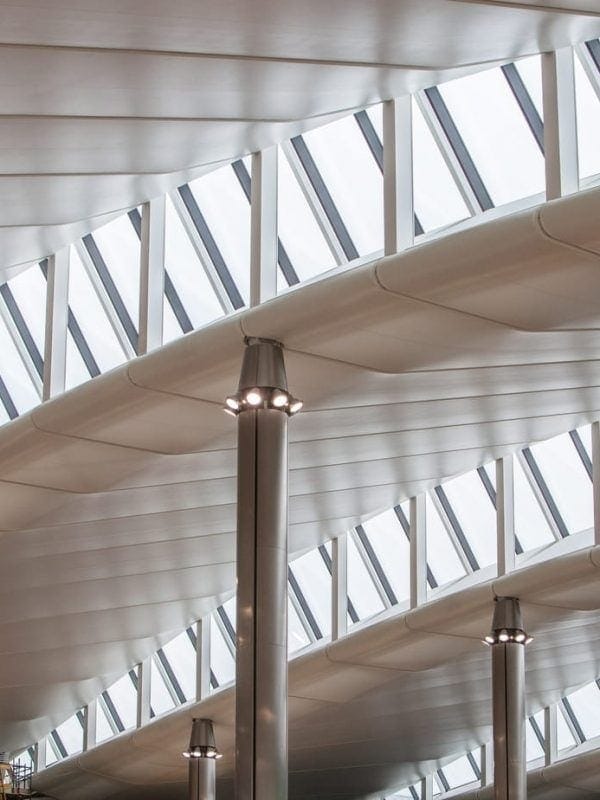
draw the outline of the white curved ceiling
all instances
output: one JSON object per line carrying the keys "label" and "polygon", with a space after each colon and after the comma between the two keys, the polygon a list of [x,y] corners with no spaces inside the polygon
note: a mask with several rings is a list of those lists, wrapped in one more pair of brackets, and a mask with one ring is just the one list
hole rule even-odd
{"label": "white curved ceiling", "polygon": [[600,347],[600,191],[593,190],[533,209],[292,290],[259,307],[236,314],[61,395],[0,429],[0,491],[3,555],[0,565],[0,714],[4,747],[14,751],[37,740],[139,661],[204,613],[234,587],[235,423],[221,411],[223,398],[236,386],[245,334],[272,337],[285,343],[290,388],[306,401],[306,410],[290,423],[290,552],[311,547],[407,497],[537,439],[547,438],[600,417],[599,351]]}
{"label": "white curved ceiling", "polygon": [[[294,659],[290,664],[290,799],[295,800],[361,800],[378,797],[395,787],[413,783],[450,759],[491,740],[491,701],[490,652],[480,642],[490,627],[494,596],[520,596],[527,630],[536,637],[526,652],[526,690],[529,715],[556,701],[563,692],[595,678],[600,634],[600,606],[597,589],[600,549],[596,547],[523,568],[507,576],[450,594],[420,608],[368,625],[337,641]],[[131,731],[49,768],[36,777],[35,788],[59,800],[133,800],[187,797],[187,762],[180,756],[187,742],[193,715],[214,720],[218,746],[225,756],[218,763],[218,798],[233,798],[234,692],[230,687],[197,704],[190,703],[138,730]],[[536,782],[547,790],[531,797],[566,800],[599,796],[600,780],[587,769],[575,779],[567,761],[555,766],[555,784],[563,793],[548,793],[545,780]],[[575,794],[567,788],[578,786],[585,790]]]}
{"label": "white curved ceiling", "polygon": [[600,36],[600,13],[594,0],[554,0],[546,3],[474,2],[470,0],[340,0],[295,2],[291,0],[64,0],[32,2],[0,1],[0,191],[5,201],[0,206],[0,270],[43,257],[109,219],[111,213],[132,207],[219,164],[294,135],[333,116],[433,84],[485,65]]}

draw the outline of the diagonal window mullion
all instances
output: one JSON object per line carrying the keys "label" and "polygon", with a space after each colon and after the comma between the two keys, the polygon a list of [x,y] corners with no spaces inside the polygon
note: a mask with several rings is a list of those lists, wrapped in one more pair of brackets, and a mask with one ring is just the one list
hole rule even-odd
{"label": "diagonal window mullion", "polygon": [[[101,373],[95,358],[86,340],[71,308],[68,305],[67,314],[67,326],[68,330],[71,335],[91,378],[98,377]],[[47,258],[39,263],[41,271],[47,281],[48,265]]]}
{"label": "diagonal window mullion", "polygon": [[374,572],[378,583],[381,587],[386,598],[390,605],[397,605],[398,601],[396,596],[370,541],[367,534],[362,525],[358,524],[355,528],[358,538]]}
{"label": "diagonal window mullion", "polygon": [[[318,549],[321,556],[331,577],[333,573],[333,566],[332,559],[325,545],[320,545]],[[348,593],[347,600],[347,611],[353,623],[355,624],[359,621],[359,617]]]}
{"label": "diagonal window mullion", "polygon": [[125,727],[118,712],[114,703],[107,690],[104,690],[100,696],[104,704],[107,716],[118,732],[124,732]]}
{"label": "diagonal window mullion", "polygon": [[534,103],[516,66],[513,62],[502,66],[501,70],[517,103],[519,106],[543,156],[544,154],[544,128],[542,119]]}
{"label": "diagonal window mullion", "polygon": [[[394,506],[394,511],[399,522],[404,532],[406,537],[410,545],[410,523],[403,510],[400,505]],[[427,581],[430,588],[433,589],[438,588],[438,583],[428,563],[427,566]]]}
{"label": "diagonal window mullion", "polygon": [[480,568],[475,555],[470,545],[462,527],[442,486],[438,485],[434,489],[435,494],[442,508],[450,526],[465,556],[472,571],[476,571]]}
{"label": "diagonal window mullion", "polygon": [[[497,510],[497,493],[487,472],[484,467],[478,467],[477,472],[481,480],[491,502],[495,510]],[[518,538],[515,533],[514,539],[515,543],[515,553],[519,555],[523,553],[523,548]]]}
{"label": "diagonal window mullion", "polygon": [[[295,269],[283,244],[278,236],[277,240],[278,252],[278,262],[279,266],[288,286],[297,285],[300,281]],[[231,165],[245,195],[249,203],[251,203],[251,177],[243,161],[240,158]]]}
{"label": "diagonal window mullion", "polygon": [[135,353],[138,351],[138,332],[132,320],[107,266],[94,239],[92,234],[88,234],[82,238],[83,244],[106,292],[122,327]]}
{"label": "diagonal window mullion", "polygon": [[16,329],[24,345],[28,355],[40,379],[43,380],[44,362],[31,333],[14,297],[7,283],[0,284],[0,293]]}
{"label": "diagonal window mullion", "polygon": [[[197,637],[193,628],[189,627],[185,630],[191,642],[195,651],[197,651]],[[210,684],[212,689],[216,689],[219,686],[218,681],[211,667],[210,672]]]}
{"label": "diagonal window mullion", "polygon": [[593,481],[593,465],[589,455],[577,430],[571,430],[569,435],[575,447],[589,478]]}
{"label": "diagonal window mullion", "polygon": [[474,162],[442,97],[441,93],[437,87],[426,88],[424,93],[457,159],[469,185],[478,203],[483,211],[493,208],[494,204]]}
{"label": "diagonal window mullion", "polygon": [[[193,325],[177,291],[171,279],[165,265],[164,272],[164,293],[183,333],[187,333],[193,330]],[[128,216],[138,238],[141,243],[141,216],[137,208],[128,211]]]}
{"label": "diagonal window mullion", "polygon": [[354,244],[321,174],[305,142],[304,138],[300,135],[292,138],[290,142],[318,198],[320,204],[341,246],[346,258],[350,261],[359,258],[359,253]]}
{"label": "diagonal window mullion", "polygon": [[303,614],[314,635],[315,639],[319,640],[323,638],[323,635],[315,617],[297,580],[290,566],[288,564],[288,582],[301,608]]}
{"label": "diagonal window mullion", "polygon": [[[354,117],[377,164],[382,175],[384,171],[383,150],[383,145],[375,128],[367,112],[364,110],[354,114]],[[415,211],[414,216],[414,235],[417,236],[424,234],[424,229]]]}
{"label": "diagonal window mullion", "polygon": [[569,532],[561,514],[544,478],[533,454],[530,448],[526,447],[521,450],[525,462],[538,489],[542,500],[546,506],[553,522],[561,538],[565,538],[569,536]]}
{"label": "diagonal window mullion", "polygon": [[159,648],[155,654],[160,664],[163,679],[167,683],[167,688],[172,699],[180,704],[186,703],[187,699],[163,649]]}
{"label": "diagonal window mullion", "polygon": [[595,39],[587,42],[585,44],[599,73],[600,73],[600,39]]}
{"label": "diagonal window mullion", "polygon": [[0,400],[2,403],[8,416],[11,420],[18,417],[19,413],[13,401],[9,391],[2,377],[0,375]]}
{"label": "diagonal window mullion", "polygon": [[178,187],[178,192],[198,234],[232,306],[236,310],[244,307],[244,302],[228,267],[190,188],[188,183]]}

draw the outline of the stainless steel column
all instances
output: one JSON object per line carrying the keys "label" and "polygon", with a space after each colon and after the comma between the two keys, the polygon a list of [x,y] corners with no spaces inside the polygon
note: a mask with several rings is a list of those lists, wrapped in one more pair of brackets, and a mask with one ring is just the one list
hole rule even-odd
{"label": "stainless steel column", "polygon": [[236,758],[236,800],[285,800],[287,793],[287,571],[288,448],[287,431],[288,417],[300,409],[301,403],[289,395],[281,346],[269,340],[248,339],[237,393],[226,401],[228,410],[238,416],[238,500],[237,557]]}
{"label": "stainless steel column", "polygon": [[531,638],[525,633],[518,600],[514,598],[497,598],[494,613],[491,633],[485,640],[492,648],[493,733],[494,755],[494,800],[527,800],[526,744],[525,673],[524,648]]}
{"label": "stainless steel column", "polygon": [[207,719],[195,718],[192,724],[192,729],[189,748],[182,754],[189,759],[188,780],[189,800],[215,800],[216,795],[215,786],[216,759],[221,757],[216,747],[212,721]]}

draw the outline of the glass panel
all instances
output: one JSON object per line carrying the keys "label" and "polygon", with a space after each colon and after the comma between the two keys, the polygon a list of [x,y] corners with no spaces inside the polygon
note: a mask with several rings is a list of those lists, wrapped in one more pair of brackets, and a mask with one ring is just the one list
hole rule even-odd
{"label": "glass panel", "polygon": [[98,700],[97,710],[96,729],[96,740],[98,743],[106,740],[112,737],[114,734],[105,712],[103,704]]}
{"label": "glass panel", "polygon": [[100,371],[104,372],[124,362],[125,356],[116,336],[75,248],[71,248],[69,283],[69,303],[84,336],[98,364]]}
{"label": "glass panel", "polygon": [[68,332],[67,339],[66,370],[65,383],[66,390],[72,388],[89,380],[91,376],[71,334]]}
{"label": "glass panel", "polygon": [[175,209],[168,195],[166,201],[165,242],[165,264],[169,275],[194,328],[198,328],[223,315],[222,309],[211,284]]}
{"label": "glass panel", "polygon": [[541,62],[541,57],[537,55],[518,60],[520,61],[515,62],[515,66],[541,118],[543,119],[543,106],[542,85]]}
{"label": "glass panel", "polygon": [[354,533],[350,532],[348,536],[348,592],[358,616],[361,620],[372,616],[384,610],[385,606],[376,588],[354,540]]}
{"label": "glass panel", "polygon": [[349,116],[305,133],[304,138],[323,179],[360,255],[367,255],[383,249],[383,182],[382,175],[353,116]]}
{"label": "glass panel", "polygon": [[290,653],[293,653],[309,644],[310,640],[298,615],[292,602],[290,601],[288,595],[288,649]]}
{"label": "glass panel", "polygon": [[162,337],[163,345],[182,336],[183,332],[181,327],[172,309],[172,308],[165,295],[163,298],[163,333]]}
{"label": "glass panel", "polygon": [[93,236],[114,282],[136,329],[138,325],[140,278],[140,241],[135,232],[127,214],[124,214],[93,232]]}
{"label": "glass panel", "polygon": [[83,727],[75,714],[67,720],[56,729],[69,755],[82,751],[83,746]]}
{"label": "glass panel", "polygon": [[587,739],[600,735],[600,690],[595,682],[587,685],[568,696],[568,700]]}
{"label": "glass panel", "polygon": [[2,359],[0,367],[1,374],[6,386],[19,413],[23,413],[40,403],[40,398],[35,389],[24,366],[20,356],[2,319],[0,319],[0,352],[2,352]]}
{"label": "glass panel", "polygon": [[129,673],[127,673],[108,689],[108,693],[125,728],[135,727],[137,714],[137,694]]}
{"label": "glass panel", "polygon": [[475,781],[477,777],[474,772],[473,768],[466,755],[465,755],[443,767],[443,772],[451,788],[455,788],[462,785]]}
{"label": "glass panel", "polygon": [[515,457],[514,462],[514,499],[515,521],[515,532],[524,552],[554,541],[554,536],[519,461]]}
{"label": "glass panel", "polygon": [[424,230],[429,231],[448,225],[471,216],[448,167],[418,106],[413,99],[412,105],[413,131],[413,166],[414,200],[415,211]]}
{"label": "glass panel", "polygon": [[196,693],[196,652],[186,631],[185,631],[162,647],[185,696],[188,700],[194,698]]}
{"label": "glass panel", "polygon": [[439,88],[441,93],[466,145],[495,204],[499,205],[520,198],[543,192],[545,187],[544,160],[524,117],[500,69],[494,69],[444,83]]}
{"label": "glass panel", "polygon": [[569,748],[575,745],[576,741],[566,721],[560,704],[557,711],[557,745],[559,751]]}
{"label": "glass panel", "polygon": [[544,756],[543,748],[538,739],[529,719],[528,718],[526,726],[526,758],[528,762],[541,758]]}
{"label": "glass panel", "polygon": [[151,706],[154,713],[157,716],[174,708],[175,704],[168,690],[162,675],[156,664],[157,656],[153,655],[151,663]]}
{"label": "glass panel", "polygon": [[427,556],[428,562],[440,586],[466,575],[465,571],[442,520],[439,515],[428,492],[426,499],[426,522]]}
{"label": "glass panel", "polygon": [[280,238],[301,281],[306,280],[335,266],[335,260],[290,166],[280,147],[278,153],[278,225]]}
{"label": "glass panel", "polygon": [[226,602],[221,605],[226,614],[232,626],[234,631],[236,630],[236,595],[234,595]]}
{"label": "glass panel", "polygon": [[600,149],[597,144],[600,134],[600,102],[577,56],[575,56],[575,75],[578,151],[580,178],[600,173]]}
{"label": "glass panel", "polygon": [[49,734],[46,738],[46,766],[49,766],[54,763],[58,762],[58,756],[56,750],[56,746],[52,738]]}
{"label": "glass panel", "polygon": [[46,305],[46,280],[39,266],[35,264],[8,281],[8,285],[10,289],[40,353],[43,358],[44,352]]}
{"label": "glass panel", "polygon": [[299,558],[295,559],[291,565],[293,573],[315,618],[323,636],[329,636],[331,632],[331,578],[322,557],[317,549],[313,549]]}
{"label": "glass panel", "polygon": [[393,508],[363,523],[363,527],[394,591],[399,602],[408,599],[410,595],[410,566],[409,543]]}
{"label": "glass panel", "polygon": [[210,629],[210,654],[211,668],[220,686],[234,680],[235,676],[235,663],[230,651],[225,641],[215,618],[217,614],[213,614]]}
{"label": "glass panel", "polygon": [[496,515],[494,507],[477,472],[472,471],[457,478],[444,482],[443,487],[480,566],[483,567],[496,562]]}
{"label": "glass panel", "polygon": [[531,450],[570,533],[587,529],[593,527],[593,509],[592,484],[569,435],[564,434],[547,441],[531,446]]}
{"label": "glass panel", "polygon": [[249,299],[250,245],[250,206],[238,180],[231,166],[226,166],[199,178],[189,184],[191,190],[246,305]]}

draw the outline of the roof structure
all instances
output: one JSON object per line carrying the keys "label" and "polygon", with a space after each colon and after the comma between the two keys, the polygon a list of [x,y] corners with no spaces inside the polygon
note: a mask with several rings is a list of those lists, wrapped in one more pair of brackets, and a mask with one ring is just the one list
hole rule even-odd
{"label": "roof structure", "polygon": [[[195,669],[200,635],[211,648],[205,661],[219,733],[227,750],[235,645],[234,550],[235,436],[220,404],[236,383],[244,336],[269,336],[284,342],[290,385],[307,407],[292,425],[289,604],[292,671],[314,687],[331,652],[360,648],[401,619],[409,606],[410,498],[423,497],[427,536],[427,600],[445,611],[491,591],[502,497],[494,461],[513,465],[517,566],[544,576],[587,561],[583,549],[593,544],[594,430],[600,407],[597,373],[600,149],[600,13],[593,3],[464,2],[284,3],[84,3],[1,4],[3,72],[0,177],[9,201],[0,207],[0,418],[0,468],[3,619],[0,625],[0,746],[43,767],[37,785],[55,796],[131,797],[147,790],[134,751],[165,731],[183,731],[199,697]],[[600,733],[600,673],[592,648],[597,607],[576,602],[581,668],[568,667],[563,649],[532,651],[528,756],[536,767],[553,737],[573,765],[549,767],[569,787]],[[477,725],[464,718],[430,749],[404,755],[392,728],[380,763],[364,762],[364,781],[342,795],[346,767],[373,736],[336,744],[326,796],[419,797],[421,777],[442,794],[484,779],[490,713],[482,700]],[[255,153],[274,147],[277,165],[277,297],[255,306],[251,299]],[[414,188],[404,211],[404,240],[389,247],[390,107],[399,98],[396,139]],[[334,536],[347,542],[349,638],[330,645]],[[152,674],[151,727],[132,734],[139,716],[140,663]],[[155,781],[171,792],[183,768],[172,751],[157,767]],[[131,775],[123,781],[107,767],[115,752],[132,745]],[[350,721],[366,685],[355,675],[343,679],[353,698],[343,712]],[[159,292],[150,303],[153,258],[163,242]],[[294,784],[295,797],[317,797],[308,773]],[[312,717],[295,708],[292,718],[300,742]],[[410,739],[432,743],[426,714]],[[441,666],[418,678],[426,680],[450,680]],[[573,797],[600,796],[594,780]],[[540,777],[536,797],[552,798]],[[550,681],[543,687],[534,673],[543,668]]]}

